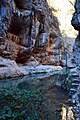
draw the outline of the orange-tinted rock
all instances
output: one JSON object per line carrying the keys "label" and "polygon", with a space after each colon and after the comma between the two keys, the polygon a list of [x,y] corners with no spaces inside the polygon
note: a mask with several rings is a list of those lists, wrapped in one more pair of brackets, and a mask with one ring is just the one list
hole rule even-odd
{"label": "orange-tinted rock", "polygon": [[[52,64],[52,62],[54,63],[59,62],[59,59],[57,61],[57,57],[58,59],[60,55],[61,44],[61,40],[59,36],[61,36],[59,28],[59,24],[57,18],[53,15],[51,10],[48,5],[47,1],[41,0],[40,1],[36,0],[14,0],[7,3],[4,4],[6,5],[1,5],[2,12],[1,17],[3,19],[3,23],[0,19],[0,22],[2,26],[0,26],[1,31],[0,35],[1,34],[5,34],[5,36],[3,35],[2,42],[0,42],[0,55],[5,58],[13,59],[17,62],[22,63],[26,63],[31,56],[34,56],[35,58],[38,62],[44,64],[46,60],[48,62],[45,64]],[[57,52],[53,50],[57,50],[58,52]],[[5,11],[5,15],[4,12]],[[4,15],[4,17],[2,16]]]}

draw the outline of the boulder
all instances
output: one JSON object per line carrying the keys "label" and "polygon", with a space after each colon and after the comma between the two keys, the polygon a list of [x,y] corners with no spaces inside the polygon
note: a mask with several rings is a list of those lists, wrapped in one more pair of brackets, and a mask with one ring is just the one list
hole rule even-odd
{"label": "boulder", "polygon": [[14,60],[6,59],[5,59],[1,57],[0,58],[0,78],[14,77],[25,75],[19,70],[18,66]]}

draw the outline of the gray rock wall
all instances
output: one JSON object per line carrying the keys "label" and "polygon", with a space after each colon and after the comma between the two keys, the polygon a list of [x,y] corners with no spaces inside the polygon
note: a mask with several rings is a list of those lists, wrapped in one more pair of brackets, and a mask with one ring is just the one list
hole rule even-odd
{"label": "gray rock wall", "polygon": [[[46,60],[46,64],[54,64],[58,62],[59,63],[60,54],[61,44],[61,35],[60,33],[58,21],[56,17],[54,16],[53,15],[51,10],[48,5],[47,1],[41,0],[22,0],[24,1],[18,0],[8,0],[7,2],[4,0],[3,1],[1,0],[0,3],[0,52],[1,50],[0,55],[1,56],[5,58],[13,59],[17,62],[23,62],[21,63],[27,62],[30,57],[33,56],[41,63],[44,65]],[[39,56],[39,59],[36,57]],[[54,51],[58,51],[57,53]],[[48,60],[49,57],[49,62]]]}
{"label": "gray rock wall", "polygon": [[79,67],[80,65],[80,0],[76,0],[75,5],[75,13],[73,15],[72,21],[71,22],[74,28],[78,31],[79,31],[78,35],[75,41],[73,48],[73,62],[75,62]]}

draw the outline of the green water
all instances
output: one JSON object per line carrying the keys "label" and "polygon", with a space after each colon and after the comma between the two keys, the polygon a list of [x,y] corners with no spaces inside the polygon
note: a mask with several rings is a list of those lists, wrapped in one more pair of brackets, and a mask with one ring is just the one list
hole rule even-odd
{"label": "green water", "polygon": [[0,120],[35,120],[60,120],[61,118],[61,109],[63,104],[67,105],[65,106],[69,105],[68,100],[68,94],[58,86],[57,87],[55,83],[56,79],[54,76],[48,77],[49,76],[40,75],[36,74],[38,75],[27,76],[18,78],[14,78],[10,79],[0,80]]}

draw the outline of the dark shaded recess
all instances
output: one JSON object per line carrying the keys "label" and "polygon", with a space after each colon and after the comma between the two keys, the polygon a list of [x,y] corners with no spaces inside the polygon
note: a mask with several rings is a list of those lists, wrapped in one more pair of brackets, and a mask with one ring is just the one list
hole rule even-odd
{"label": "dark shaded recess", "polygon": [[26,0],[14,0],[15,3],[17,8],[20,9],[27,9],[26,2]]}
{"label": "dark shaded recess", "polygon": [[16,60],[17,63],[26,63],[29,59],[31,55],[29,49],[28,51],[24,51],[22,54],[18,53],[18,56]]}
{"label": "dark shaded recess", "polygon": [[5,6],[9,4],[10,3],[6,0],[0,0],[0,5],[1,5]]}
{"label": "dark shaded recess", "polygon": [[22,59],[18,59],[17,57],[16,61],[17,63],[21,63],[24,64],[29,60],[30,56],[31,55],[27,55],[23,57],[23,55],[19,55],[18,53],[18,57]]}
{"label": "dark shaded recess", "polygon": [[20,18],[16,15],[15,14],[12,18],[8,31],[9,32],[16,35],[20,35],[26,26],[26,23]]}
{"label": "dark shaded recess", "polygon": [[44,24],[45,22],[45,15],[40,11],[36,11],[37,15],[37,18],[39,22]]}

